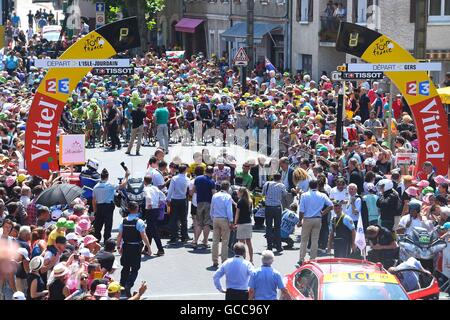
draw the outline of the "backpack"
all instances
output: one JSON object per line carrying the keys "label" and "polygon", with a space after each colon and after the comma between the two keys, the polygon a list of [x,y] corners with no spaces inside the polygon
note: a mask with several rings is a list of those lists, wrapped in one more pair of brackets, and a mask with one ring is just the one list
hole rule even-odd
{"label": "backpack", "polygon": [[367,204],[366,202],[361,196],[357,195],[356,197],[361,199],[361,214],[363,225],[365,231],[369,224],[369,217]]}

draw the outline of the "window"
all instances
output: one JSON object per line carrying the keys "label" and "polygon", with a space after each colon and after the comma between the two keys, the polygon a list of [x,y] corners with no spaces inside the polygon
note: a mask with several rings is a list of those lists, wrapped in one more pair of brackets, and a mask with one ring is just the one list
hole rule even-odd
{"label": "window", "polygon": [[318,280],[316,276],[312,271],[308,269],[303,269],[300,273],[296,274],[295,281],[295,286],[296,288],[304,297],[316,300],[318,299]]}
{"label": "window", "polygon": [[434,21],[438,22],[443,21],[450,21],[450,0],[430,0],[429,3],[429,21],[433,22]]}
{"label": "window", "polygon": [[302,68],[304,72],[305,75],[306,73],[311,75],[312,71],[312,55],[303,54],[302,57]]}
{"label": "window", "polygon": [[367,21],[367,0],[358,0],[358,4],[357,23],[366,23]]}
{"label": "window", "polygon": [[312,22],[313,20],[313,0],[297,0],[297,21],[304,22]]}

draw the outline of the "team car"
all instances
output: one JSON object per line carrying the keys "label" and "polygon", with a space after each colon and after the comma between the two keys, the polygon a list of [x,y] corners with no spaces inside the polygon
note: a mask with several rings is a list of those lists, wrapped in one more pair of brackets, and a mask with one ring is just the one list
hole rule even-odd
{"label": "team car", "polygon": [[[343,258],[328,258],[326,259],[313,260],[305,263],[292,273],[286,276],[285,280],[288,294],[281,294],[280,300],[397,300],[434,299],[439,296],[439,287],[437,281],[431,274],[416,270],[403,270],[394,274],[389,273],[380,263],[373,263],[368,261]],[[410,291],[406,291],[401,282],[404,276],[411,276],[411,272],[418,277],[418,285]]]}

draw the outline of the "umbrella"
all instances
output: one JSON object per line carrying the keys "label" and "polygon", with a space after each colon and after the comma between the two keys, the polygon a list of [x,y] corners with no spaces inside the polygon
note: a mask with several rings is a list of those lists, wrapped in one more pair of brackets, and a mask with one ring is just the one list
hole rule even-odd
{"label": "umbrella", "polygon": [[437,89],[439,95],[442,101],[442,103],[446,104],[450,104],[450,85],[449,87],[441,88]]}
{"label": "umbrella", "polygon": [[36,201],[37,205],[38,204],[44,205],[48,207],[59,204],[64,205],[69,204],[75,199],[80,196],[83,192],[82,188],[72,184],[65,183],[63,184],[58,184],[51,187],[43,191],[38,197]]}

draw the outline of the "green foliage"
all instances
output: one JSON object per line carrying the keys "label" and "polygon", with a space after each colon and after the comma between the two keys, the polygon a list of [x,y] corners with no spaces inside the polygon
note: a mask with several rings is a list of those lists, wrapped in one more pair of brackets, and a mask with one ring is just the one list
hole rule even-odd
{"label": "green foliage", "polygon": [[[157,13],[163,10],[165,6],[165,0],[135,0],[143,3],[145,8],[145,14],[147,27],[150,31],[155,27],[156,23],[156,17]],[[120,12],[124,13],[124,16],[127,16],[128,10],[124,1],[122,0],[103,0],[105,3],[107,8],[106,13],[106,19],[108,23],[112,22],[117,20],[117,14]],[[93,2],[99,2],[99,0],[90,0]],[[139,10],[141,7],[139,5]]]}

